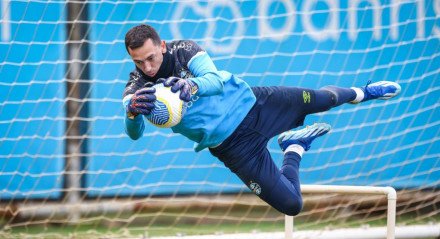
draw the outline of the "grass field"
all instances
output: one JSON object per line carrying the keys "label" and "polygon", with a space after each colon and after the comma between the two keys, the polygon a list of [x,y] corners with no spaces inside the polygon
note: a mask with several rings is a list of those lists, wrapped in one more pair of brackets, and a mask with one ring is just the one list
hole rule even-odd
{"label": "grass field", "polygon": [[[16,223],[14,227],[5,226],[0,233],[0,238],[100,238],[141,237],[217,234],[243,233],[260,232],[280,232],[284,231],[284,217],[271,209],[267,210],[256,210],[251,213],[247,213],[248,219],[236,220],[246,214],[247,210],[236,210],[232,213],[228,214],[228,218],[221,219],[221,210],[217,211],[211,211],[208,217],[205,210],[195,210],[190,213],[183,215],[176,210],[164,212],[160,215],[153,216],[147,213],[108,215],[97,216],[92,219],[83,218],[80,224],[74,225],[38,220],[22,224]],[[299,216],[295,220],[295,230],[302,230],[332,229],[341,228],[367,226],[374,227],[386,225],[386,219],[382,217],[368,220],[357,220],[358,218],[353,218],[344,222],[336,221],[330,224],[328,220],[313,220]],[[407,225],[425,223],[440,223],[440,215],[436,215],[432,217],[428,217],[423,220],[414,222],[414,215],[405,215],[397,217],[397,222],[402,225]],[[266,216],[265,220],[258,220],[258,216]],[[5,225],[6,221],[3,220],[0,224]]]}
{"label": "grass field", "polygon": [[[197,225],[189,224],[179,224],[171,226],[161,225],[148,226],[138,225],[119,226],[102,223],[77,225],[61,225],[51,224],[19,227],[4,231],[0,233],[0,238],[58,238],[74,237],[75,238],[87,238],[94,237],[98,238],[113,237],[146,237],[188,235],[222,234],[239,233],[264,232],[279,232],[284,231],[284,221],[276,221],[274,222],[235,223],[209,224],[201,224]],[[316,224],[306,223],[300,220],[295,220],[295,226],[297,230],[329,229],[330,228],[335,229],[344,226],[342,225]],[[385,226],[386,224],[384,219],[369,221],[368,226],[372,227],[381,226]],[[350,223],[351,227],[365,226],[365,223]],[[398,221],[411,221],[410,217],[406,218],[399,218]],[[436,216],[437,223],[440,223],[440,216]],[[425,222],[433,222],[431,220]]]}

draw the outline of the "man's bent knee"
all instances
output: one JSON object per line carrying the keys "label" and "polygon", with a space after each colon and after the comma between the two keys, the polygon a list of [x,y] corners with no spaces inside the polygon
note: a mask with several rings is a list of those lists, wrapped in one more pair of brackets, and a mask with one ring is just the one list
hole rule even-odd
{"label": "man's bent knee", "polygon": [[278,210],[284,214],[291,216],[295,216],[299,214],[301,212],[303,205],[303,203],[302,198],[297,198],[293,197],[286,200],[281,204],[276,207]]}
{"label": "man's bent knee", "polygon": [[263,200],[264,200],[273,207],[282,213],[290,216],[294,216],[300,213],[302,208],[303,204],[302,196],[299,187],[297,188],[283,176],[284,177],[280,177],[278,183],[272,187],[272,190],[268,190],[266,195],[261,195]]}
{"label": "man's bent knee", "polygon": [[296,201],[291,200],[294,202],[287,203],[284,208],[283,213],[289,216],[295,216],[299,214],[301,212],[302,208],[303,205],[302,200]]}

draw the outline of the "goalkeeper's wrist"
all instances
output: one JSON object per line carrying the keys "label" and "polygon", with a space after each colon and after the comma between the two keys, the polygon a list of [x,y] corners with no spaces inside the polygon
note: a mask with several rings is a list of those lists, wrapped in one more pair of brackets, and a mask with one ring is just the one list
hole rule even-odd
{"label": "goalkeeper's wrist", "polygon": [[134,120],[135,117],[139,115],[138,114],[130,112],[131,111],[127,111],[126,114],[127,118],[132,119],[130,120]]}
{"label": "goalkeeper's wrist", "polygon": [[191,86],[191,95],[195,95],[198,91],[199,90],[198,86],[194,81],[190,80],[188,80]]}
{"label": "goalkeeper's wrist", "polygon": [[135,113],[130,111],[130,107],[129,106],[131,102],[129,101],[127,106],[125,108],[127,118],[134,120],[135,117],[138,116],[138,113]]}

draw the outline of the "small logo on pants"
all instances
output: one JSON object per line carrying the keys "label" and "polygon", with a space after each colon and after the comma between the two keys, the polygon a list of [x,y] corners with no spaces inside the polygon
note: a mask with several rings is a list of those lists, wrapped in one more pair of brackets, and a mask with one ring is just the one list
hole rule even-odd
{"label": "small logo on pants", "polygon": [[304,103],[310,103],[311,99],[310,92],[304,91],[303,92],[303,97]]}
{"label": "small logo on pants", "polygon": [[261,186],[260,188],[259,184],[256,183],[251,181],[249,185],[249,188],[257,195],[261,194]]}

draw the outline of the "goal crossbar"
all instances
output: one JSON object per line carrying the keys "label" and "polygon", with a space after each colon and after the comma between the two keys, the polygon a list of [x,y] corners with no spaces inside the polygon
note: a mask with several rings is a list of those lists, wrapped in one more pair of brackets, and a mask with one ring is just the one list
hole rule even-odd
{"label": "goal crossbar", "polygon": [[[395,239],[395,228],[396,210],[396,206],[397,194],[395,189],[391,187],[360,186],[329,185],[301,185],[301,189],[302,193],[312,193],[323,194],[328,193],[345,194],[368,195],[386,195],[388,200],[387,207],[387,239]],[[286,215],[285,218],[285,239],[293,239],[293,223],[294,217]]]}

